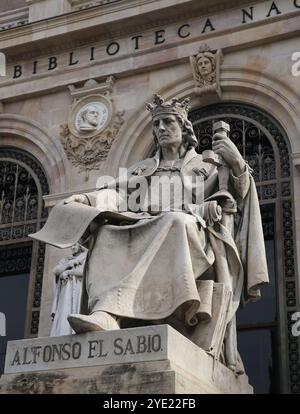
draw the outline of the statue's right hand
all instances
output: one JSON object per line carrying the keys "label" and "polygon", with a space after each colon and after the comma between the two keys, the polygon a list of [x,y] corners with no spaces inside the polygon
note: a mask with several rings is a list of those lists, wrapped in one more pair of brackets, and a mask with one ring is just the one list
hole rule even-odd
{"label": "statue's right hand", "polygon": [[64,200],[64,204],[67,204],[71,202],[78,202],[84,204],[88,204],[88,199],[85,195],[81,194],[77,194],[73,195]]}

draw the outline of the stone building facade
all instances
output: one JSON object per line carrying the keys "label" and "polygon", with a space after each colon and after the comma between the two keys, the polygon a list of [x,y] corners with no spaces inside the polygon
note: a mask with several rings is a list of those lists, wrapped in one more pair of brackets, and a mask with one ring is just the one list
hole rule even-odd
{"label": "stone building facade", "polygon": [[[292,334],[293,314],[299,309],[300,205],[300,50],[300,0],[214,0],[210,1],[192,0],[3,0],[0,6],[0,50],[6,56],[6,76],[0,76],[0,311],[6,317],[6,336],[0,336],[0,366],[3,366],[6,340],[49,335],[51,328],[50,316],[53,297],[53,267],[67,252],[32,241],[28,235],[42,226],[51,207],[71,194],[94,189],[99,175],[117,175],[119,167],[126,167],[150,154],[153,148],[150,118],[144,107],[156,91],[166,98],[191,96],[192,101],[191,119],[199,142],[199,151],[210,147],[213,120],[226,120],[231,126],[231,137],[253,169],[261,205],[271,285],[263,288],[263,300],[240,311],[238,319],[240,349],[250,380],[258,393],[300,393],[300,338]],[[99,118],[95,127],[84,127],[86,112],[96,108]]]}

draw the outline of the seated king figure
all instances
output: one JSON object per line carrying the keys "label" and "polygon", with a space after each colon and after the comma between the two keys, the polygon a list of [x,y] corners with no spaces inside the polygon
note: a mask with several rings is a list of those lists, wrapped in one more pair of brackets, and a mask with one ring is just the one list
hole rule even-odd
{"label": "seated king figure", "polygon": [[[114,330],[126,326],[122,322],[130,320],[158,323],[179,320],[182,326],[196,328],[201,326],[201,306],[202,299],[198,281],[210,279],[217,283],[223,283],[230,292],[231,297],[226,316],[222,349],[223,362],[236,373],[243,373],[237,349],[236,330],[236,312],[240,304],[258,300],[260,296],[260,285],[268,282],[268,275],[259,204],[255,185],[250,169],[235,145],[225,133],[217,132],[213,136],[211,153],[223,162],[223,170],[195,150],[198,144],[192,125],[188,118],[189,100],[180,101],[176,98],[167,101],[155,94],[153,103],[146,105],[152,116],[153,133],[156,149],[155,155],[128,168],[126,179],[130,182],[142,178],[148,182],[154,177],[176,177],[181,180],[185,189],[192,193],[191,202],[176,208],[170,203],[169,208],[159,207],[151,210],[151,206],[141,212],[133,208],[128,211],[135,222],[126,221],[114,222],[107,220],[89,227],[88,247],[89,251],[86,263],[82,298],[81,313],[70,315],[68,321],[75,332],[80,333],[98,330]],[[130,197],[133,191],[130,185],[124,196],[121,189],[109,184],[89,193],[73,195],[63,202],[78,202],[103,210],[103,200],[116,192],[120,197]],[[202,206],[196,204],[197,185],[201,185],[204,193]],[[224,167],[227,172],[227,185],[221,184]],[[192,179],[200,175],[202,180]],[[192,180],[183,180],[188,176]]]}

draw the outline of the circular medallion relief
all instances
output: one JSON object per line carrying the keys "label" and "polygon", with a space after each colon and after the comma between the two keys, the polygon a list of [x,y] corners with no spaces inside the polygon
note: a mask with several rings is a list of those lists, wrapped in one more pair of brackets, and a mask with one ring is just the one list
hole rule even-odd
{"label": "circular medallion relief", "polygon": [[89,138],[94,136],[105,129],[109,124],[113,114],[112,102],[104,96],[94,94],[83,98],[73,104],[69,118],[68,126],[71,132],[72,133],[79,138]]}
{"label": "circular medallion relief", "polygon": [[78,112],[75,118],[75,126],[78,132],[88,132],[88,133],[96,131],[103,128],[107,121],[109,116],[109,109],[104,103],[100,102],[92,102],[83,106]]}

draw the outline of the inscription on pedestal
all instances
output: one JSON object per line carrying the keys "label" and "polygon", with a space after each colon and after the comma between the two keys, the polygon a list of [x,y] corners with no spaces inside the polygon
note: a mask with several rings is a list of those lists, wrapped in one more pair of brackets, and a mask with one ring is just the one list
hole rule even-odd
{"label": "inscription on pedestal", "polygon": [[8,344],[5,368],[5,373],[27,372],[54,369],[122,363],[157,360],[163,359],[167,359],[167,340],[168,326],[156,326],[154,327],[146,327],[135,329],[122,330],[102,332],[92,332],[87,334],[45,338],[29,339],[17,341],[10,341]]}

